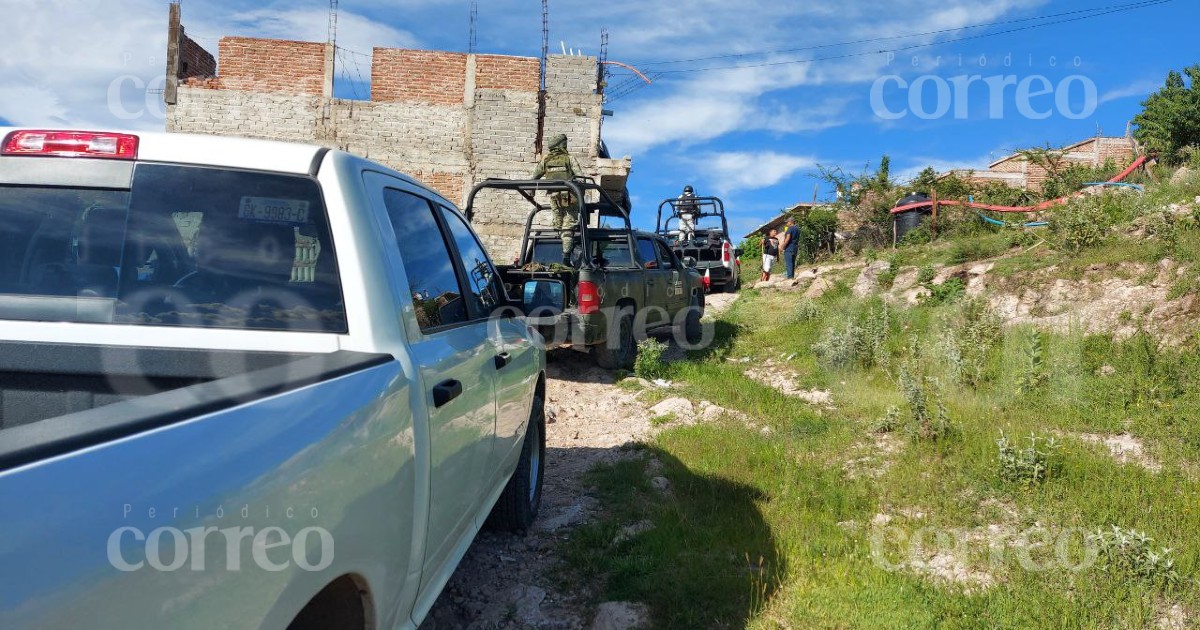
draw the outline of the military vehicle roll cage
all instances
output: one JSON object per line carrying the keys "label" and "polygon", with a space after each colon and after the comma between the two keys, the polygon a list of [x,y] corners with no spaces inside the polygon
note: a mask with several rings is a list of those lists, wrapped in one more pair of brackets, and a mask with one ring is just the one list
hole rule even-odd
{"label": "military vehicle roll cage", "polygon": [[[716,197],[693,197],[691,198],[670,198],[663,201],[659,206],[656,227],[656,233],[665,238],[670,232],[672,219],[676,222],[675,231],[679,231],[678,223],[680,219],[680,208],[685,206],[695,208],[695,215],[694,224],[697,226],[702,218],[713,216],[720,217],[723,236],[727,239],[731,238],[722,200]],[[664,219],[664,211],[670,205],[671,213]],[[704,229],[697,227],[697,230]]]}
{"label": "military vehicle roll cage", "polygon": [[[573,195],[579,211],[579,244],[583,252],[590,252],[589,232],[594,229],[630,233],[630,247],[632,252],[632,226],[628,212],[590,178],[577,178],[573,180],[514,180],[489,178],[473,187],[468,197],[465,214],[469,221],[474,221],[474,208],[476,196],[485,189],[516,191],[534,207],[527,217],[522,241],[521,265],[526,262],[525,257],[530,254],[524,248],[532,239],[558,237],[561,232],[553,227],[534,228],[535,217],[541,212],[551,210],[551,206],[540,203],[536,197],[538,192],[556,193],[567,192]],[[607,217],[623,221],[623,226],[603,228],[598,219],[596,229],[589,226],[593,217],[600,219]],[[590,203],[586,201],[586,192],[596,191],[599,201]],[[584,260],[586,265],[592,262]]]}

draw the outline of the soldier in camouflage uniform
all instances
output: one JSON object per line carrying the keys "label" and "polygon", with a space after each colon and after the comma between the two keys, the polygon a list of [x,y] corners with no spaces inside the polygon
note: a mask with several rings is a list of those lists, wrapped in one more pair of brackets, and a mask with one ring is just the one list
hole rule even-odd
{"label": "soldier in camouflage uniform", "polygon": [[[557,134],[551,138],[547,155],[539,162],[533,174],[533,179],[569,180],[583,176],[584,172],[575,158],[567,151],[567,137],[563,134]],[[570,255],[575,245],[575,231],[578,227],[579,217],[577,205],[573,194],[568,192],[551,193],[551,203],[553,215],[552,226],[560,231],[563,249],[563,264],[570,264]]]}

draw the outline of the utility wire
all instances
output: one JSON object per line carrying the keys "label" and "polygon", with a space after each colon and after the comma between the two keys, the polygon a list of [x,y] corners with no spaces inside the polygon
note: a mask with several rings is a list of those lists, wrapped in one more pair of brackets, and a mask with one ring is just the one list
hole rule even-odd
{"label": "utility wire", "polygon": [[822,61],[836,60],[920,49],[958,42],[989,38],[1056,25],[1086,20],[1117,13],[1170,3],[1176,0],[1153,0],[1132,5],[1126,5],[1101,12],[1078,17],[1047,22],[989,33],[965,36],[936,42],[917,44],[895,48],[864,51],[804,59],[797,59],[724,66],[708,66],[696,68],[674,69],[661,70],[659,74],[679,74],[718,70],[725,70],[779,66]]}

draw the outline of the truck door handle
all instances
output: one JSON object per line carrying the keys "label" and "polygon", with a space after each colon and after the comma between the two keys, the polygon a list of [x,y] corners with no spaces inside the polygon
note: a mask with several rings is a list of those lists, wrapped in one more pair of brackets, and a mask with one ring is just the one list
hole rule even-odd
{"label": "truck door handle", "polygon": [[443,382],[435,386],[432,391],[435,408],[440,408],[459,396],[463,390],[461,382],[452,379]]}
{"label": "truck door handle", "polygon": [[495,356],[494,358],[496,369],[499,370],[504,368],[510,363],[511,359],[511,355],[507,352],[503,352]]}

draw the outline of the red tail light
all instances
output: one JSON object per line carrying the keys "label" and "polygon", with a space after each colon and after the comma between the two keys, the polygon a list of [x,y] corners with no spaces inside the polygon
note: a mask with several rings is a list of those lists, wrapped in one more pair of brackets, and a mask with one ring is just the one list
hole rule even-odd
{"label": "red tail light", "polygon": [[590,281],[580,281],[578,284],[578,310],[581,315],[586,315],[598,312],[600,308],[600,300],[599,291],[597,285]]}
{"label": "red tail light", "polygon": [[139,139],[136,135],[113,133],[23,130],[13,132],[8,135],[0,148],[0,155],[49,156],[102,158],[132,160],[137,158]]}
{"label": "red tail light", "polygon": [[725,242],[723,246],[723,262],[727,263],[731,262],[732,258],[732,248],[729,242]]}

